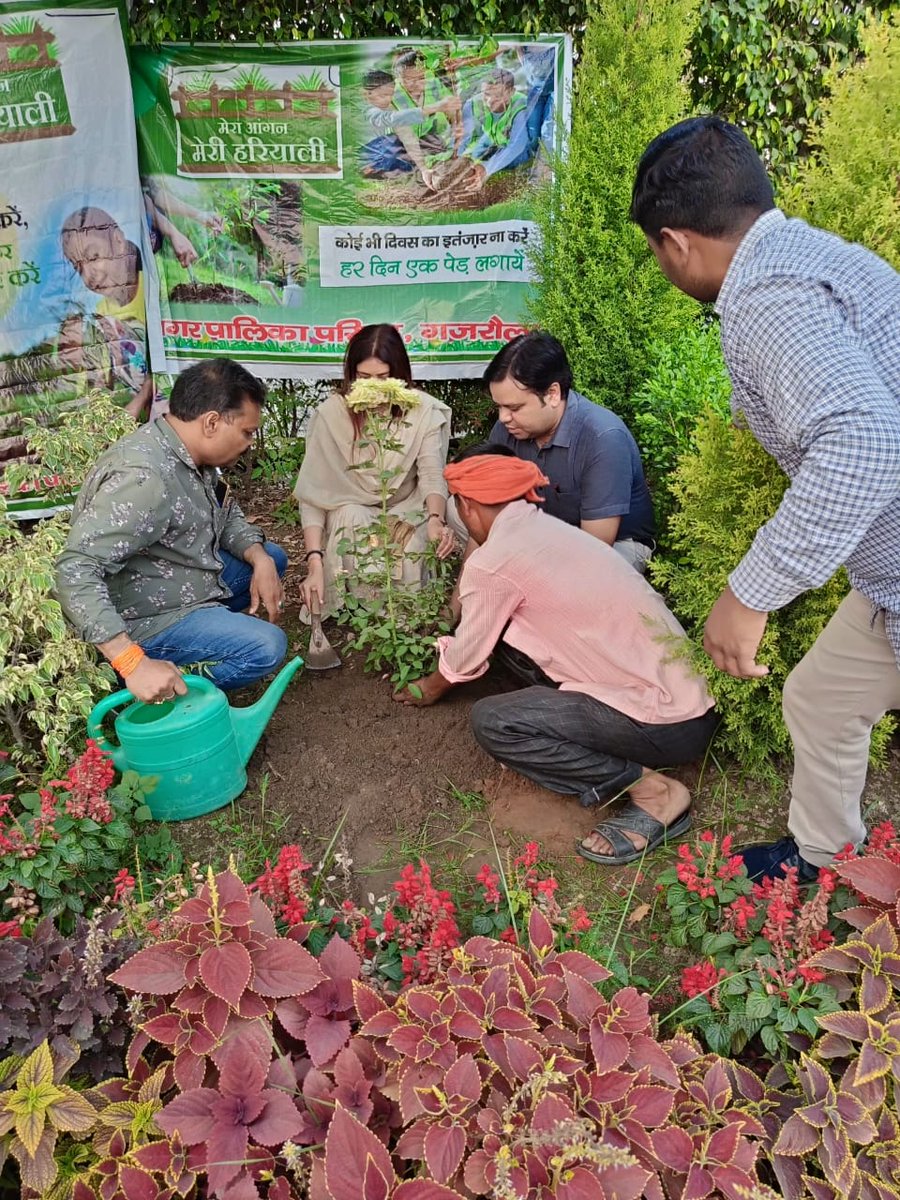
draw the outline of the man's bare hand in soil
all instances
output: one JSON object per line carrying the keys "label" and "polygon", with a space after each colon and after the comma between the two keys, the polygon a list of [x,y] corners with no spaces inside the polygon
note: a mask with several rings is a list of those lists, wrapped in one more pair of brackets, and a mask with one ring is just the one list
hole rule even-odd
{"label": "man's bare hand in soil", "polygon": [[413,682],[403,689],[395,693],[393,697],[394,701],[405,705],[421,707],[431,706],[454,686],[441,675],[439,671],[435,671],[430,675]]}

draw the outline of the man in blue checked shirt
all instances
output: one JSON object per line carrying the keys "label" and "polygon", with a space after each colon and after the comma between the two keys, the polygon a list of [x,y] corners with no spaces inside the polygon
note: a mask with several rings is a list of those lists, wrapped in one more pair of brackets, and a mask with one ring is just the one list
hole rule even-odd
{"label": "man in blue checked shirt", "polygon": [[785,215],[775,207],[772,188],[761,160],[742,131],[715,116],[687,119],[657,137],[644,152],[637,173],[630,215],[644,232],[665,276],[689,296],[717,305],[724,354],[733,386],[732,405],[791,481],[776,515],[761,529],[708,616],[703,644],[719,668],[744,679],[764,675],[768,669],[754,660],[770,612],[825,582],[844,564],[853,589],[785,684],[783,708],[795,751],[788,838],[742,851],[750,876],[759,879],[793,866],[807,882],[847,844],[859,845],[867,836],[860,809],[872,725],[900,703],[900,275],[875,254]]}

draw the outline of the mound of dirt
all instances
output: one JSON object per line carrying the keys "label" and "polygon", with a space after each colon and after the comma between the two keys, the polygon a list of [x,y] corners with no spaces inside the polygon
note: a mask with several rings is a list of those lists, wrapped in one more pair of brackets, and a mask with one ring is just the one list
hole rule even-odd
{"label": "mound of dirt", "polygon": [[454,184],[450,175],[448,186],[438,191],[432,191],[422,184],[414,184],[404,181],[387,181],[374,185],[363,192],[360,201],[366,208],[375,210],[426,211],[457,211],[482,210],[492,205],[508,201],[527,187],[527,174],[516,171],[505,171],[489,179],[478,192],[469,192]]}
{"label": "mound of dirt", "polygon": [[169,295],[170,302],[181,303],[204,303],[256,305],[260,302],[242,290],[215,283],[182,283],[172,289]]}

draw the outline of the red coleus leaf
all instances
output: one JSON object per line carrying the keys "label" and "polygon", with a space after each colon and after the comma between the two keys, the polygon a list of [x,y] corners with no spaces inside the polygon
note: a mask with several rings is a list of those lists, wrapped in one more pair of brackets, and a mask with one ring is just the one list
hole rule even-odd
{"label": "red coleus leaf", "polygon": [[793,1157],[802,1156],[812,1151],[819,1144],[820,1134],[817,1128],[803,1119],[798,1112],[789,1117],[782,1127],[773,1151],[775,1155],[781,1155]]}
{"label": "red coleus leaf", "polygon": [[564,978],[568,996],[568,1006],[569,1012],[578,1025],[587,1025],[602,1002],[602,998],[596,988],[580,975],[564,970]]}
{"label": "red coleus leaf", "polygon": [[250,1042],[240,1039],[233,1039],[225,1045],[219,1058],[220,1075],[219,1080],[219,1089],[222,1094],[231,1096],[242,1097],[261,1092],[270,1064],[270,1056],[263,1057],[256,1053]]}
{"label": "red coleus leaf", "polygon": [[482,1023],[470,1012],[463,1010],[459,1010],[451,1016],[449,1023],[449,1029],[454,1038],[466,1041],[479,1041],[483,1031]]}
{"label": "red coleus leaf", "polygon": [[703,1200],[715,1190],[715,1182],[709,1170],[696,1163],[692,1163],[688,1171],[688,1175],[682,1195],[682,1200]]}
{"label": "red coleus leaf", "polygon": [[857,1012],[849,1011],[825,1014],[817,1019],[821,1028],[858,1042],[864,1041],[868,1035],[869,1023],[865,1015]]}
{"label": "red coleus leaf", "polygon": [[554,944],[554,934],[552,926],[544,914],[537,906],[533,906],[529,917],[528,934],[530,946],[534,954],[538,957],[542,957],[551,950]]}
{"label": "red coleus leaf", "polygon": [[389,1153],[377,1136],[355,1119],[338,1103],[328,1129],[325,1147],[325,1182],[333,1200],[377,1200],[371,1195],[378,1180],[371,1175],[370,1166],[384,1182],[384,1196],[379,1200],[386,1200],[396,1181]]}
{"label": "red coleus leaf", "polygon": [[[263,997],[280,998],[304,995],[323,981],[325,977],[316,960],[305,948],[285,938],[271,939],[266,940],[263,947],[252,952],[253,977],[250,989]],[[360,962],[356,958],[357,970]]]}
{"label": "red coleus leaf", "polygon": [[393,1031],[388,1039],[388,1045],[406,1057],[418,1059],[420,1048],[426,1036],[423,1028],[413,1024],[399,1026]]}
{"label": "red coleus leaf", "polygon": [[402,1025],[400,1018],[392,1011],[388,1009],[374,1015],[366,1021],[359,1031],[360,1036],[368,1038],[386,1038]]}
{"label": "red coleus leaf", "polygon": [[452,1178],[460,1166],[466,1146],[466,1135],[463,1127],[455,1122],[443,1121],[430,1126],[424,1138],[425,1159],[431,1175],[440,1183],[445,1183]]}
{"label": "red coleus leaf", "polygon": [[494,1028],[501,1031],[518,1032],[533,1030],[537,1028],[535,1021],[525,1013],[520,1010],[505,1005],[496,1007],[492,1016],[492,1023]]}
{"label": "red coleus leaf", "polygon": [[651,1137],[654,1154],[664,1166],[680,1174],[686,1174],[692,1162],[694,1150],[693,1140],[687,1132],[678,1126],[669,1126],[652,1132]]}
{"label": "red coleus leaf", "polygon": [[571,973],[580,975],[589,982],[594,984],[604,982],[611,977],[611,972],[589,956],[579,951],[570,950],[561,952],[556,956],[555,961],[563,966]]}
{"label": "red coleus leaf", "polygon": [[320,1067],[330,1062],[347,1043],[351,1032],[350,1020],[334,1020],[312,1014],[307,1021],[304,1035],[308,1052],[315,1066]]}
{"label": "red coleus leaf", "polygon": [[835,864],[838,875],[848,882],[866,898],[873,899],[883,904],[894,905],[900,892],[900,865],[885,859],[872,856]]}
{"label": "red coleus leaf", "polygon": [[671,1113],[675,1097],[674,1092],[664,1087],[652,1085],[634,1086],[628,1093],[627,1102],[629,1106],[633,1106],[633,1118],[646,1129],[652,1129],[664,1124]]}
{"label": "red coleus leaf", "polygon": [[[236,1179],[228,1184],[225,1190],[221,1192],[221,1200],[260,1200],[260,1192],[251,1174],[245,1171]],[[273,1191],[270,1186],[268,1197],[273,1198]],[[285,1178],[280,1182],[288,1183]],[[288,1196],[290,1196],[290,1189],[288,1188]]]}
{"label": "red coleus leaf", "polygon": [[160,1016],[154,1017],[144,1023],[141,1028],[149,1037],[163,1045],[173,1046],[182,1032],[181,1018],[175,1013],[166,1013]]}
{"label": "red coleus leaf", "polygon": [[206,1168],[210,1190],[215,1193],[223,1189],[242,1169],[247,1155],[248,1141],[248,1127],[240,1122],[218,1121],[206,1140]]}
{"label": "red coleus leaf", "polygon": [[140,1166],[149,1171],[159,1173],[164,1173],[170,1170],[172,1163],[172,1150],[168,1140],[159,1140],[147,1143],[132,1151],[131,1156]]}
{"label": "red coleus leaf", "polygon": [[379,1015],[390,1011],[382,998],[372,987],[355,980],[353,984],[353,997],[357,1015],[361,1023],[365,1023]]}
{"label": "red coleus leaf", "polygon": [[[361,961],[358,955],[348,943],[338,936],[333,936],[319,957],[318,962],[326,976],[334,980],[345,980],[349,983],[358,979],[360,974]],[[352,986],[350,990],[352,996]]]}
{"label": "red coleus leaf", "polygon": [[184,1050],[176,1056],[174,1064],[174,1076],[176,1084],[183,1093],[202,1087],[205,1079],[208,1064],[205,1057],[195,1055],[189,1050]]}
{"label": "red coleus leaf", "polygon": [[651,1036],[641,1033],[634,1033],[630,1039],[627,1061],[636,1071],[645,1068],[649,1070],[651,1077],[677,1088],[680,1082],[677,1068],[670,1054]]}
{"label": "red coleus leaf", "polygon": [[533,1130],[537,1133],[551,1134],[560,1124],[572,1121],[574,1114],[573,1109],[563,1096],[549,1094],[542,1097],[535,1108],[531,1123]]}
{"label": "red coleus leaf", "polygon": [[602,1074],[607,1072],[616,1070],[627,1061],[629,1050],[629,1041],[625,1034],[604,1030],[598,1020],[592,1020],[590,1028],[590,1037],[591,1047],[598,1072]]}
{"label": "red coleus leaf", "polygon": [[859,1086],[886,1074],[892,1067],[891,1057],[879,1049],[870,1041],[865,1041],[861,1048],[853,1084]]}
{"label": "red coleus leaf", "polygon": [[432,1089],[442,1083],[445,1073],[433,1063],[416,1063],[407,1061],[401,1070],[399,1085],[399,1102],[401,1114],[404,1122],[410,1122],[427,1111],[422,1102],[422,1094],[432,1095]]}
{"label": "red coleus leaf", "polygon": [[156,1181],[150,1173],[135,1166],[120,1164],[118,1172],[119,1186],[125,1200],[158,1200],[160,1190]]}
{"label": "red coleus leaf", "polygon": [[428,1119],[419,1119],[407,1127],[398,1140],[394,1148],[394,1154],[403,1159],[420,1161],[424,1160],[425,1153],[424,1148],[424,1142],[425,1136],[432,1124]]}
{"label": "red coleus leaf", "polygon": [[132,991],[143,994],[169,995],[181,990],[186,981],[185,972],[186,956],[179,943],[174,941],[158,943],[139,951],[110,976],[108,980]]}
{"label": "red coleus leaf", "polygon": [[387,1200],[391,1190],[391,1185],[389,1180],[376,1165],[373,1160],[367,1157],[363,1186],[363,1194],[364,1200]]}
{"label": "red coleus leaf", "polygon": [[232,941],[208,947],[200,956],[200,976],[206,988],[215,995],[226,1001],[233,1008],[237,1008],[241,998],[250,981],[252,970],[251,958],[247,948],[241,943]]}
{"label": "red coleus leaf", "polygon": [[869,970],[864,970],[860,990],[860,1007],[863,1013],[870,1014],[879,1014],[886,1008],[891,1000],[893,992],[891,979],[886,974],[876,974]]}
{"label": "red coleus leaf", "polygon": [[[559,1200],[608,1200],[607,1194],[596,1169],[582,1166],[577,1166],[566,1171],[563,1178],[554,1190],[553,1194]],[[642,1176],[646,1177],[647,1172],[642,1172]]]}
{"label": "red coleus leaf", "polygon": [[448,1071],[443,1083],[443,1089],[449,1098],[459,1098],[473,1104],[479,1100],[482,1090],[482,1079],[474,1058],[471,1054],[465,1054],[459,1058]]}
{"label": "red coleus leaf", "polygon": [[[649,1181],[654,1178],[653,1173],[636,1164],[630,1165],[603,1167],[597,1168],[597,1173],[606,1200],[636,1200],[649,1194],[645,1190]],[[585,1167],[578,1170],[584,1171]]]}
{"label": "red coleus leaf", "polygon": [[451,1188],[428,1179],[415,1179],[401,1182],[392,1195],[392,1200],[463,1200],[462,1194]]}
{"label": "red coleus leaf", "polygon": [[189,1146],[205,1142],[215,1127],[215,1121],[211,1112],[211,1106],[219,1097],[217,1090],[206,1088],[194,1088],[176,1097],[156,1116],[156,1122],[164,1132],[171,1135],[178,1131],[183,1142]]}
{"label": "red coleus leaf", "polygon": [[741,1126],[735,1122],[714,1131],[709,1140],[706,1150],[706,1160],[728,1165],[734,1160],[741,1137]]}
{"label": "red coleus leaf", "polygon": [[524,1081],[532,1074],[542,1069],[544,1060],[540,1052],[530,1043],[514,1036],[505,1036],[504,1045],[508,1062],[514,1079],[518,1081]]}
{"label": "red coleus leaf", "polygon": [[265,1088],[260,1094],[264,1099],[264,1107],[261,1113],[249,1126],[250,1133],[256,1142],[267,1147],[279,1146],[287,1140],[296,1136],[302,1125],[301,1116],[292,1099],[285,1093]]}
{"label": "red coleus leaf", "polygon": [[275,1010],[275,1014],[283,1028],[290,1036],[299,1040],[304,1040],[306,1026],[310,1014],[301,1000],[290,998],[277,1003]]}

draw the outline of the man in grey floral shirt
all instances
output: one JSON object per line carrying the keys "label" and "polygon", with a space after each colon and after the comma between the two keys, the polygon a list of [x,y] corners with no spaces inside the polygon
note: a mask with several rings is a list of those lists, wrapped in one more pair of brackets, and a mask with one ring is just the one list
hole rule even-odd
{"label": "man in grey floral shirt", "polygon": [[[281,580],[287,560],[282,548],[267,542],[231,499],[221,497],[217,469],[234,463],[249,446],[259,425],[265,390],[261,382],[235,362],[222,358],[197,364],[180,374],[172,390],[168,414],[120,439],[98,461],[84,483],[75,506],[68,542],[57,564],[57,596],[69,621],[83,640],[95,644],[125,680],[129,690],[143,702],[160,702],[187,691],[177,664],[206,663],[212,679],[224,690],[244,686],[270,673],[283,661],[288,639],[277,624],[284,603]],[[253,615],[263,606],[269,622]]]}
{"label": "man in grey floral shirt", "polygon": [[795,750],[788,837],[743,851],[750,877],[772,876],[792,867],[808,882],[848,844],[859,845],[867,836],[861,810],[871,729],[886,711],[900,706],[900,275],[874,253],[780,213],[763,164],[742,131],[714,116],[685,120],[654,139],[641,159],[633,192],[632,217],[645,233],[665,275],[680,289],[702,302],[715,302],[721,321],[722,347],[733,386],[732,406],[789,477],[790,483],[776,514],[761,529],[708,616],[703,643],[717,666],[737,677],[759,677],[768,671],[755,658],[770,613],[825,582],[844,564],[853,588],[785,685],[782,707]]}

